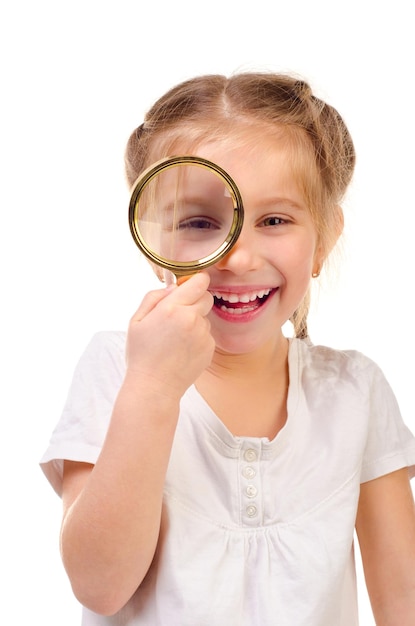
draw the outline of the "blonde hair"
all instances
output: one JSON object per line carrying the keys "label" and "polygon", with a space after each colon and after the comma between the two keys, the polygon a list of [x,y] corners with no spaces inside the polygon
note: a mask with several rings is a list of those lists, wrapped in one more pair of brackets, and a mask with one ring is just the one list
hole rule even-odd
{"label": "blonde hair", "polygon": [[[355,151],[349,131],[336,109],[315,96],[307,82],[285,74],[246,72],[227,77],[220,75],[205,75],[188,80],[174,87],[158,100],[146,114],[144,123],[134,130],[128,141],[125,154],[125,164],[128,183],[132,186],[140,173],[154,161],[165,156],[171,156],[175,143],[185,140],[195,146],[202,140],[224,139],[239,125],[263,126],[265,132],[275,132],[289,145],[300,188],[313,218],[318,237],[318,245],[323,259],[328,255],[342,230],[343,216],[340,205],[352,177],[355,163]],[[297,337],[307,337],[307,317],[309,306],[309,292],[291,318]]]}

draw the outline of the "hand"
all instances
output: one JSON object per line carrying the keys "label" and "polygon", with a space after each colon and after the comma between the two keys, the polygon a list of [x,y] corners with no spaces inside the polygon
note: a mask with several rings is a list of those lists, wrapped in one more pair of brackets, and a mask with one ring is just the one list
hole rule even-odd
{"label": "hand", "polygon": [[154,385],[154,390],[171,394],[179,399],[187,389],[211,362],[215,344],[210,332],[210,324],[207,318],[213,304],[213,296],[208,292],[209,276],[205,273],[199,273],[194,275],[179,286],[173,285],[161,290],[152,291],[146,295],[141,305],[131,319],[127,339],[127,374],[136,378],[144,379],[148,385]]}

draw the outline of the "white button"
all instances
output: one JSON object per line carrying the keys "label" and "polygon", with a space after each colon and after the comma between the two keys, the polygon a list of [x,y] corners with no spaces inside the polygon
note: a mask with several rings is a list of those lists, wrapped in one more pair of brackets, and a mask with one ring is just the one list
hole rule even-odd
{"label": "white button", "polygon": [[244,454],[244,459],[248,462],[252,462],[257,460],[257,455],[255,450],[251,449],[247,449]]}
{"label": "white button", "polygon": [[256,471],[253,467],[249,466],[247,466],[243,468],[242,473],[244,477],[248,479],[252,478],[256,475]]}
{"label": "white button", "polygon": [[248,485],[245,491],[246,491],[246,495],[250,498],[252,498],[256,496],[257,494],[257,488],[253,485]]}
{"label": "white button", "polygon": [[246,509],[247,516],[253,518],[251,517],[255,517],[257,513],[257,509],[256,506],[252,505],[249,505]]}

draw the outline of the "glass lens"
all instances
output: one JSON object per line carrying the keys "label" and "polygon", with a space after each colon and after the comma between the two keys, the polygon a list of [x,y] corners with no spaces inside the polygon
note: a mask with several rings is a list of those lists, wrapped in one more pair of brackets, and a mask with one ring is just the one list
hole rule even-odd
{"label": "glass lens", "polygon": [[192,263],[214,254],[225,242],[231,229],[234,217],[234,199],[227,182],[213,170],[194,163],[180,163],[160,171],[144,185],[135,207],[135,227],[145,247],[170,263]]}

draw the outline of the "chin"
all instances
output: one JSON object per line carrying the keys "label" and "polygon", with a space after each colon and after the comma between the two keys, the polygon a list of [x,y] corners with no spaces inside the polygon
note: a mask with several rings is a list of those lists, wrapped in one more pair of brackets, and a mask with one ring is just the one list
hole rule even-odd
{"label": "chin", "polygon": [[215,340],[216,346],[215,351],[223,354],[242,355],[251,354],[262,348],[265,344],[269,342],[270,338],[260,337],[258,333],[254,333],[250,336],[246,332],[238,337],[238,334],[234,335],[229,335],[224,336],[220,333],[211,332]]}

